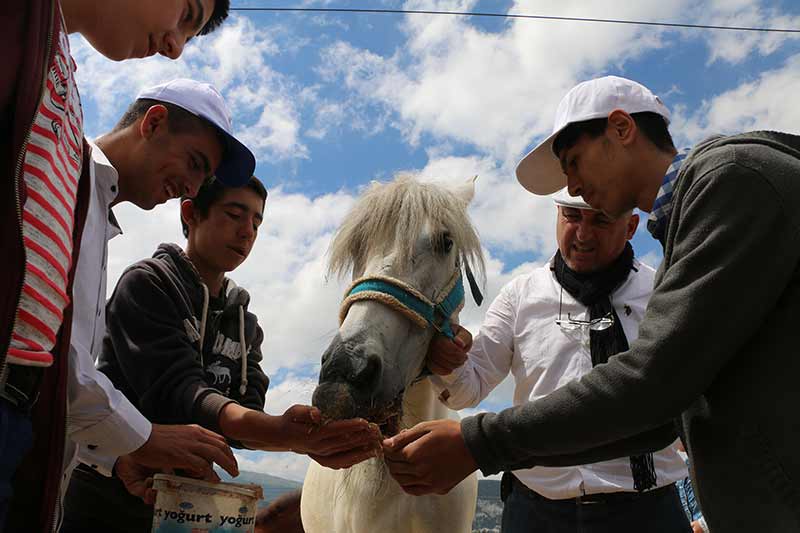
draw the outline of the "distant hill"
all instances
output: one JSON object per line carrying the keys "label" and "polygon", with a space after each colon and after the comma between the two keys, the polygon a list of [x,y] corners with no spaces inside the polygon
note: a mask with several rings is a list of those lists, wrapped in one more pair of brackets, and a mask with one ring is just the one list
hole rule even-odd
{"label": "distant hill", "polygon": [[[485,479],[479,481],[478,490],[478,499],[473,529],[474,533],[499,533],[503,505],[500,499],[500,482],[496,480],[489,480]],[[264,499],[260,502],[259,507],[265,507],[273,500],[284,493],[296,490],[302,487],[302,483],[270,475],[255,472],[241,471],[239,476],[235,479],[224,472],[220,472],[222,481],[260,485],[264,493]]]}
{"label": "distant hill", "polygon": [[259,507],[265,507],[270,502],[282,494],[299,489],[302,485],[301,483],[270,475],[261,473],[245,471],[240,471],[239,477],[233,478],[225,472],[219,472],[222,481],[246,484],[253,484],[260,485],[263,490],[264,497],[259,504]]}

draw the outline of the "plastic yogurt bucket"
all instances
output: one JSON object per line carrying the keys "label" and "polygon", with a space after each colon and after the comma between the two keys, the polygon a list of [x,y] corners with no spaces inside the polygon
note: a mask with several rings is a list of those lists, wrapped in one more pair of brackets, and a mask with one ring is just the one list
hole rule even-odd
{"label": "plastic yogurt bucket", "polygon": [[156,474],[152,485],[157,492],[154,510],[152,533],[254,533],[257,504],[262,497],[262,488],[257,485],[248,485],[229,483],[214,483],[172,475]]}

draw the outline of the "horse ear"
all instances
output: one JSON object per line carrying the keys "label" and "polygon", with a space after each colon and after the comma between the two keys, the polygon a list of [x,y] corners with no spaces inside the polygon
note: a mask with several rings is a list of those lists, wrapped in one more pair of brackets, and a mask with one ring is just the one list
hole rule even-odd
{"label": "horse ear", "polygon": [[460,198],[467,204],[468,204],[473,200],[475,192],[475,182],[479,176],[475,175],[475,176],[467,180],[462,184],[455,188],[454,193]]}

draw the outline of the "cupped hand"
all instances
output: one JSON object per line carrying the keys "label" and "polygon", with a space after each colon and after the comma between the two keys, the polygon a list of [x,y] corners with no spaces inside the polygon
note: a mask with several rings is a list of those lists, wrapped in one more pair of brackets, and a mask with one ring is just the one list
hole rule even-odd
{"label": "cupped hand", "polygon": [[333,469],[346,468],[365,460],[380,454],[380,432],[377,426],[359,418],[333,421],[323,423],[320,411],[315,407],[303,405],[296,405],[289,408],[281,418],[287,433],[290,447],[293,451],[306,454],[322,465]]}

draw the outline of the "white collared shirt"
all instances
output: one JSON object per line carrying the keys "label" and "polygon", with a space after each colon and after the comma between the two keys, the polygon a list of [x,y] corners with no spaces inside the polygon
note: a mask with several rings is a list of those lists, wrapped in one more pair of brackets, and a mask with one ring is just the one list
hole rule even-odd
{"label": "white collared shirt", "polygon": [[69,354],[67,435],[65,455],[65,477],[67,481],[77,462],[77,446],[81,447],[81,460],[109,476],[117,458],[141,447],[149,438],[152,425],[111,382],[107,377],[95,368],[95,362],[100,352],[105,331],[105,311],[107,284],[108,241],[121,233],[110,207],[118,192],[118,174],[98,146],[90,142],[92,151],[90,172],[91,196],[83,233],[73,288],[74,309]]}
{"label": "white collared shirt", "polygon": [[[574,319],[589,320],[588,309],[560,287],[548,263],[527,274],[519,276],[505,286],[489,308],[465,364],[448,376],[435,376],[432,381],[440,392],[447,390],[449,395],[445,403],[455,410],[477,405],[511,372],[515,381],[513,404],[518,405],[537,399],[592,371],[589,328],[565,330],[556,324],[559,307],[559,296],[563,297],[562,318],[566,318],[569,312]],[[515,471],[515,476],[531,489],[550,499],[565,499],[587,494],[634,490],[629,458],[623,458],[575,467],[539,467]],[[638,337],[638,325],[642,318],[653,287],[654,270],[634,260],[635,269],[624,283],[610,297],[629,342]],[[670,484],[687,476],[687,469],[674,444],[653,455],[658,487]]]}

